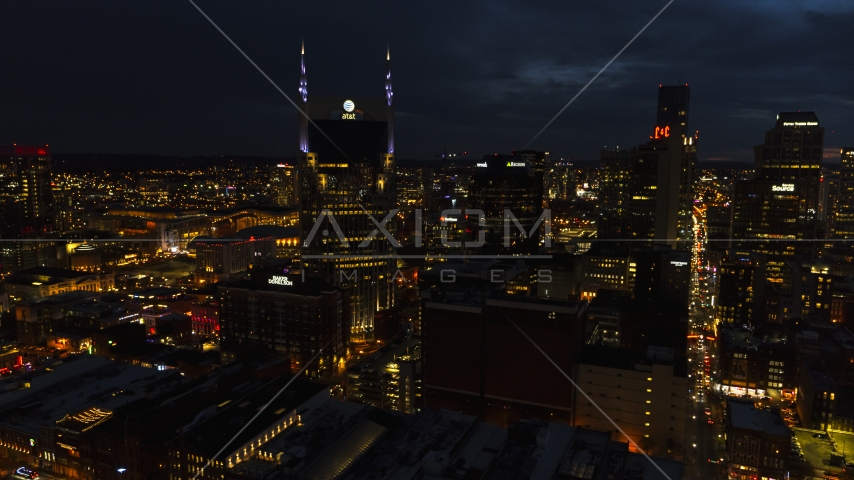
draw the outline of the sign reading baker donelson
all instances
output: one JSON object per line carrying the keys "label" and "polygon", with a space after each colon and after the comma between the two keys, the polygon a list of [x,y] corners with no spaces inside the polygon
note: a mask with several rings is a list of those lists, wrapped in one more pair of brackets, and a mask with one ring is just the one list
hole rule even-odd
{"label": "sign reading baker donelson", "polygon": [[269,284],[278,285],[288,286],[292,286],[293,282],[286,276],[272,276],[268,281]]}

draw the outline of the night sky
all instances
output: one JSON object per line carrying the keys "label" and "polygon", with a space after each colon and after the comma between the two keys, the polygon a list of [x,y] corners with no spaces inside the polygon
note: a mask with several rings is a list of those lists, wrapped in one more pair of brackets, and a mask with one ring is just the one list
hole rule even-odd
{"label": "night sky", "polygon": [[[521,148],[667,1],[508,1],[504,0],[411,2],[321,1],[310,2],[196,0],[200,7],[293,99],[297,98],[300,38],[305,37],[309,94],[339,94],[345,97],[383,96],[386,43],[390,43],[396,108],[396,153],[399,158],[430,158],[446,149],[475,156]],[[50,144],[53,151],[208,155],[219,154],[293,156],[297,153],[296,111],[186,0],[88,1],[7,0],[0,3],[0,66],[0,143]],[[532,146],[558,157],[596,160],[600,148],[640,144],[653,132],[658,84],[691,84],[690,128],[700,130],[699,160],[752,161],[752,146],[760,143],[780,111],[814,110],[827,130],[826,159],[838,161],[838,147],[854,143],[854,2],[847,0],[676,0]]]}

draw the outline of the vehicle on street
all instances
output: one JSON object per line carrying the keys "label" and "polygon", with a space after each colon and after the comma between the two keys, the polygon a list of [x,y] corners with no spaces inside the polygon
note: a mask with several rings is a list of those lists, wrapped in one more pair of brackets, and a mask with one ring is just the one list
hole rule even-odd
{"label": "vehicle on street", "polygon": [[16,475],[18,478],[33,479],[39,479],[39,474],[35,471],[31,470],[26,467],[21,467],[16,470]]}

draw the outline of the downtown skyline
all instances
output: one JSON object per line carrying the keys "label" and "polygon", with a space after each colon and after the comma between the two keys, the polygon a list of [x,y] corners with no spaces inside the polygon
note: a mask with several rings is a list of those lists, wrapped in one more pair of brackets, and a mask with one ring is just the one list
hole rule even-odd
{"label": "downtown skyline", "polygon": [[[484,154],[522,148],[666,2],[631,7],[617,1],[585,7],[570,5],[555,8],[512,2],[483,4],[429,9],[399,6],[361,8],[337,2],[330,8],[265,3],[241,8],[217,1],[199,4],[293,100],[298,97],[300,38],[305,38],[309,93],[350,97],[382,94],[386,46],[390,43],[399,127],[396,133],[398,158],[431,158],[445,150],[478,158]],[[53,152],[98,152],[173,155],[238,155],[295,156],[297,149],[295,109],[187,3],[154,2],[133,7],[105,4],[53,6],[48,10],[38,3],[7,4],[0,23],[10,36],[0,57],[24,74],[5,76],[0,87],[6,108],[0,124],[3,143],[49,143]],[[836,161],[840,147],[854,142],[851,86],[845,80],[853,68],[843,61],[854,8],[841,2],[779,3],[697,5],[676,0],[530,147],[549,150],[555,158],[594,160],[601,148],[627,147],[647,137],[655,119],[650,113],[658,84],[689,83],[693,92],[691,130],[700,130],[699,161],[729,160],[748,162],[765,129],[780,111],[814,110],[827,128],[824,161]],[[34,24],[23,21],[34,14],[40,19]]]}

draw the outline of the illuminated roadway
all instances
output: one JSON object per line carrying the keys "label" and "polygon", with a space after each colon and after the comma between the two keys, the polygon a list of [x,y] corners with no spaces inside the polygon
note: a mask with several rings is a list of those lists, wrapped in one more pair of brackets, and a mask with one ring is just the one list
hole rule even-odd
{"label": "illuminated roadway", "polygon": [[[705,337],[715,336],[713,304],[712,297],[715,292],[716,274],[706,269],[706,231],[704,227],[704,210],[695,209],[695,239],[693,248],[694,266],[691,283],[691,294],[689,310],[688,370],[689,380],[689,400],[686,431],[685,479],[703,479],[726,478],[724,465],[721,461],[725,455],[722,449],[723,439],[722,414],[719,403],[710,398],[710,388],[717,364],[715,344]],[[705,414],[708,407],[710,414]],[[714,423],[708,424],[710,418]]]}

